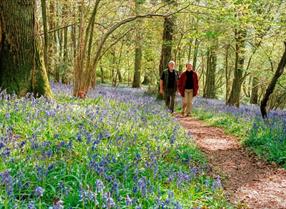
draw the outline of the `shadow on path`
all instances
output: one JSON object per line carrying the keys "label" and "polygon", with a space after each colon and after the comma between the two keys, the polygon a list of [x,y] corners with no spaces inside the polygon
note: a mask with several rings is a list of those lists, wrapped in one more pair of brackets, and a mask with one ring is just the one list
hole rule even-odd
{"label": "shadow on path", "polygon": [[225,134],[222,129],[209,126],[198,120],[191,118],[183,118],[178,115],[176,117],[181,124],[193,137],[198,146],[207,156],[214,175],[221,175],[223,186],[230,201],[235,204],[241,203],[241,205],[246,205],[245,208],[262,209],[286,209],[286,171],[274,165],[265,162],[251,154],[243,148],[240,145],[237,138]]}

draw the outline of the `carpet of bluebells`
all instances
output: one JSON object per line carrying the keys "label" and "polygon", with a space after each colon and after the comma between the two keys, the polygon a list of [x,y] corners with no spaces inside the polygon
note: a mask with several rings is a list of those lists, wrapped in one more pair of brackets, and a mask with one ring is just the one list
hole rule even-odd
{"label": "carpet of bluebells", "polygon": [[268,116],[267,120],[262,119],[259,107],[255,105],[243,105],[239,108],[225,105],[223,101],[200,98],[196,98],[194,103],[195,111],[195,115],[201,119],[208,121],[213,125],[223,127],[229,132],[243,139],[243,144],[250,148],[257,154],[262,157],[286,167],[286,111],[281,110],[271,111]]}
{"label": "carpet of bluebells", "polygon": [[209,169],[203,155],[198,151],[190,137],[155,98],[145,95],[143,91],[124,88],[98,87],[90,92],[87,99],[81,100],[71,96],[71,86],[57,85],[53,84],[54,99],[50,100],[43,98],[34,99],[30,94],[23,98],[17,98],[4,92],[0,93],[0,208],[54,209],[71,208],[134,208],[138,209],[159,208],[172,208],[176,209],[185,208],[232,208],[225,200],[219,177],[210,177],[208,173]]}

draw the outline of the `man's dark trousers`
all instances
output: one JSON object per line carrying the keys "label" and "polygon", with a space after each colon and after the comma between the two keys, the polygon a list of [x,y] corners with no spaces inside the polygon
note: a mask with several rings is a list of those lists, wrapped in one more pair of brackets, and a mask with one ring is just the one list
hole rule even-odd
{"label": "man's dark trousers", "polygon": [[168,109],[173,113],[174,111],[175,98],[176,94],[176,90],[172,89],[166,89],[164,96],[165,98],[165,102]]}

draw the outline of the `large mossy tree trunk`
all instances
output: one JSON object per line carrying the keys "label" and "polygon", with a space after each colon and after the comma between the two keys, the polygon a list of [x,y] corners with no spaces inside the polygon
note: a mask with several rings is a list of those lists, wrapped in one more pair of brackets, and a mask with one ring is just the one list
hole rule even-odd
{"label": "large mossy tree trunk", "polygon": [[234,78],[231,91],[230,96],[227,102],[228,105],[235,106],[239,107],[240,103],[241,87],[243,82],[243,78],[245,57],[245,46],[246,30],[242,29],[236,29],[235,32],[236,44],[235,61]]}
{"label": "large mossy tree trunk", "polygon": [[40,40],[37,34],[37,28],[35,14],[36,5],[34,0],[1,0],[0,3],[0,87],[7,90],[8,93],[15,93],[20,96],[23,96],[30,92],[37,96],[44,95],[42,96],[51,97],[51,91],[45,67],[40,50]]}

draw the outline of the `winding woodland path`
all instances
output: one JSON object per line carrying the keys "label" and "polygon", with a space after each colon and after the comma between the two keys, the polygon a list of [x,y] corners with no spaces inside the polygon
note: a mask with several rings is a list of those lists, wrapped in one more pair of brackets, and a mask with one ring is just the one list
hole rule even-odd
{"label": "winding woodland path", "polygon": [[263,161],[251,154],[239,145],[238,139],[232,136],[226,135],[222,129],[209,126],[203,122],[192,118],[183,118],[178,115],[176,116],[181,125],[186,128],[188,132],[190,132],[198,146],[206,155],[208,159],[214,175],[220,175],[222,179],[223,187],[226,192],[227,196],[232,203],[240,205],[239,208],[268,209],[286,209],[286,171]]}

